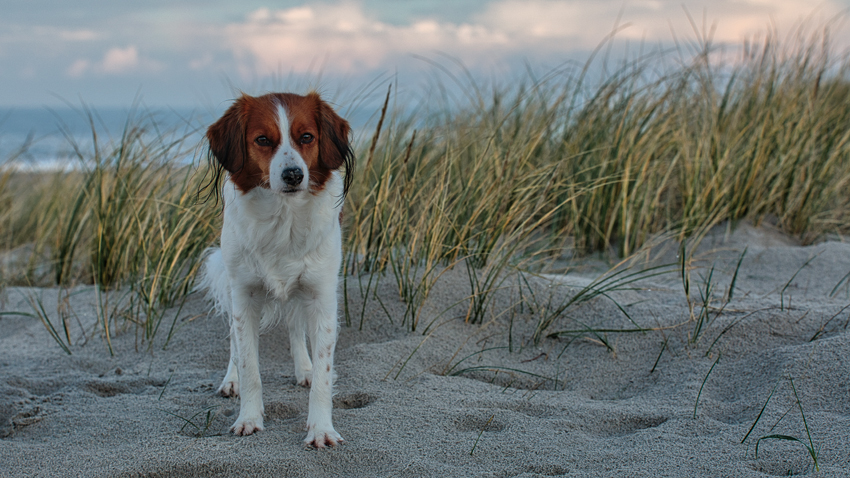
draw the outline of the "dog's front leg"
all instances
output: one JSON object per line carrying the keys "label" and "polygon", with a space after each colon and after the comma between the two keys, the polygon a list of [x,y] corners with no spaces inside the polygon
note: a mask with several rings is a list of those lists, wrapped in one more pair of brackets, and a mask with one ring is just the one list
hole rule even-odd
{"label": "dog's front leg", "polygon": [[235,435],[249,435],[257,431],[263,430],[263,419],[264,409],[262,399],[262,387],[259,369],[259,357],[258,352],[259,330],[262,303],[259,297],[263,291],[248,288],[240,289],[234,288],[232,295],[233,311],[231,333],[235,335],[235,340],[237,347],[238,374],[240,405],[240,413],[231,430]]}
{"label": "dog's front leg", "polygon": [[334,377],[333,366],[334,351],[338,332],[338,326],[336,314],[336,293],[330,293],[316,301],[306,308],[312,348],[313,364],[312,381],[308,408],[307,429],[308,433],[304,443],[317,448],[323,448],[327,446],[334,446],[343,441],[342,437],[335,431],[332,422],[332,390]]}

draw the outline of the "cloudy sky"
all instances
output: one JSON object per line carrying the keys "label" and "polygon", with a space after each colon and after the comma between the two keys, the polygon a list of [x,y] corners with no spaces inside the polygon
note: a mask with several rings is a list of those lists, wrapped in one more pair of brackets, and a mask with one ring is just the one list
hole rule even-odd
{"label": "cloudy sky", "polygon": [[[161,0],[127,1],[105,0],[3,0],[0,13],[0,107],[39,107],[83,102],[95,106],[127,106],[139,95],[147,105],[182,107],[217,105],[233,96],[235,89],[256,92],[294,84],[319,86],[323,89],[355,88],[375,79],[396,76],[400,82],[412,84],[433,73],[432,61],[448,62],[446,54],[459,60],[477,75],[508,74],[526,64],[543,69],[571,60],[583,61],[618,23],[625,27],[617,34],[619,45],[672,45],[673,38],[694,39],[686,10],[700,27],[715,25],[714,43],[736,45],[743,39],[772,28],[788,32],[805,20],[818,26],[847,16],[850,0],[699,0],[581,0],[365,0],[359,1]],[[833,25],[834,40],[842,49],[850,47],[850,22],[839,21]]]}

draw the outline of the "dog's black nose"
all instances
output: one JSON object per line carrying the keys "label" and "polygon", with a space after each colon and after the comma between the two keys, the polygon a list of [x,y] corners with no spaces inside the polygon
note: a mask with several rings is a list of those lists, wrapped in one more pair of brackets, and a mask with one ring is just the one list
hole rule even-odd
{"label": "dog's black nose", "polygon": [[303,179],[304,175],[301,169],[297,167],[291,167],[283,170],[282,175],[282,179],[284,183],[291,187],[295,187],[301,184]]}

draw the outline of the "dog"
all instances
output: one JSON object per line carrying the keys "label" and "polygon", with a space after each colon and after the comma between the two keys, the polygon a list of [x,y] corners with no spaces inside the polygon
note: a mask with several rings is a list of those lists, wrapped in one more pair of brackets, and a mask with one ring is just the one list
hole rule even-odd
{"label": "dog", "polygon": [[[281,321],[287,323],[297,385],[310,387],[305,443],[318,449],[344,442],[332,425],[333,358],[338,332],[337,307],[338,276],[342,259],[341,242],[342,205],[354,171],[354,157],[349,137],[350,125],[313,91],[305,96],[288,93],[277,93],[254,97],[242,94],[206,132],[213,171],[212,190],[221,193],[223,216],[220,246],[208,250],[198,288],[207,290],[218,311],[230,317],[230,360],[218,393],[226,397],[240,397],[240,413],[230,430],[236,435],[250,435],[263,429],[264,410],[259,365],[258,334]],[[307,348],[306,337],[309,336],[312,361]]]}

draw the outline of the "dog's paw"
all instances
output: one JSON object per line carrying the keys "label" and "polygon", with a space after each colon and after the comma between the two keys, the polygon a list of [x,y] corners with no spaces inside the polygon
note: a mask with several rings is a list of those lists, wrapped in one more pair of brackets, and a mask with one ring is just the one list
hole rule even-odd
{"label": "dog's paw", "polygon": [[305,371],[296,371],[296,381],[297,385],[308,388],[311,386],[312,380],[312,370],[307,370]]}
{"label": "dog's paw", "polygon": [[240,436],[245,436],[253,434],[255,432],[264,430],[263,423],[263,418],[261,417],[253,419],[243,419],[240,416],[231,428],[231,432],[235,435]]}
{"label": "dog's paw", "polygon": [[239,387],[238,380],[229,380],[225,379],[222,383],[218,389],[219,394],[224,397],[239,397]]}
{"label": "dog's paw", "polygon": [[327,447],[334,447],[344,442],[344,440],[333,428],[325,429],[321,429],[315,427],[311,428],[308,428],[308,433],[304,441],[306,445],[314,448],[321,449]]}

